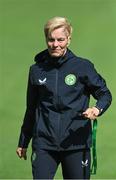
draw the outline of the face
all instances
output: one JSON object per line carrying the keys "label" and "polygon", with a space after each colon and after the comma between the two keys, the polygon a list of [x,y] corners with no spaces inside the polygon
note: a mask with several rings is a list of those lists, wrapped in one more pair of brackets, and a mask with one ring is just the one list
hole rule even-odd
{"label": "face", "polygon": [[67,35],[67,32],[63,30],[65,29],[62,27],[63,28],[54,29],[56,30],[52,31],[48,38],[46,40],[48,48],[49,54],[53,57],[60,57],[64,55],[67,49],[67,47],[69,43],[69,39]]}

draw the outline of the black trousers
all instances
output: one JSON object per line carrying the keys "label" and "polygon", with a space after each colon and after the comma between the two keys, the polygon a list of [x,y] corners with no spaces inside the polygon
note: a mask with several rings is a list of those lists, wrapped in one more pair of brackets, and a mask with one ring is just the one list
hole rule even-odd
{"label": "black trousers", "polygon": [[84,150],[79,150],[67,151],[63,151],[57,152],[59,151],[53,151],[43,150],[35,151],[32,153],[32,157],[31,161],[32,163],[32,167],[33,179],[53,179],[57,170],[59,164],[61,163],[63,179],[90,179],[90,163],[91,165],[90,150],[88,149]]}

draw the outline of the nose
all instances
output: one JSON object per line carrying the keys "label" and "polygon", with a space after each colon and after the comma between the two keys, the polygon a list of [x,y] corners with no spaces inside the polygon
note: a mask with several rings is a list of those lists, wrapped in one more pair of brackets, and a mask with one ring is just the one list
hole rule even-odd
{"label": "nose", "polygon": [[58,41],[56,39],[53,43],[53,46],[56,47],[58,46]]}

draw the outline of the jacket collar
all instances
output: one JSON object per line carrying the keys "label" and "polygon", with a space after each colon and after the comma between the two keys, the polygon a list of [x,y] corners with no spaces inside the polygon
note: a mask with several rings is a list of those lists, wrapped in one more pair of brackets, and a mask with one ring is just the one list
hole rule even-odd
{"label": "jacket collar", "polygon": [[71,51],[72,50],[67,49],[67,50],[64,56],[56,58],[55,57],[51,57],[47,49],[43,51],[36,55],[34,60],[35,60],[36,63],[43,62],[47,61],[49,63],[55,67],[59,67],[60,66],[64,63],[69,59],[70,59],[75,56]]}

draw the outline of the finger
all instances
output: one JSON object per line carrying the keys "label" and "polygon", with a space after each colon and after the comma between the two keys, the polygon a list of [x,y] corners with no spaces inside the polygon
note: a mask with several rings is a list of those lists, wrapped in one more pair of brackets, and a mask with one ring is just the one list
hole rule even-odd
{"label": "finger", "polygon": [[86,117],[87,115],[88,117],[88,112],[83,112],[82,115]]}
{"label": "finger", "polygon": [[16,152],[19,157],[21,158],[22,156],[21,150],[18,149]]}
{"label": "finger", "polygon": [[25,154],[23,158],[25,159],[23,160],[27,160],[27,155]]}
{"label": "finger", "polygon": [[82,113],[84,114],[82,115],[89,116],[92,110],[92,108],[88,108],[87,110]]}
{"label": "finger", "polygon": [[86,117],[89,118],[90,118],[92,114],[91,115],[91,111],[87,111],[82,114]]}
{"label": "finger", "polygon": [[25,161],[27,159],[26,150],[23,150],[22,152],[22,156]]}
{"label": "finger", "polygon": [[84,113],[84,116],[87,118],[92,120],[96,118],[96,117],[92,111],[88,113]]}
{"label": "finger", "polygon": [[92,120],[95,120],[97,116],[94,114],[90,116],[91,121]]}
{"label": "finger", "polygon": [[22,156],[25,161],[27,159],[26,152],[23,152]]}

